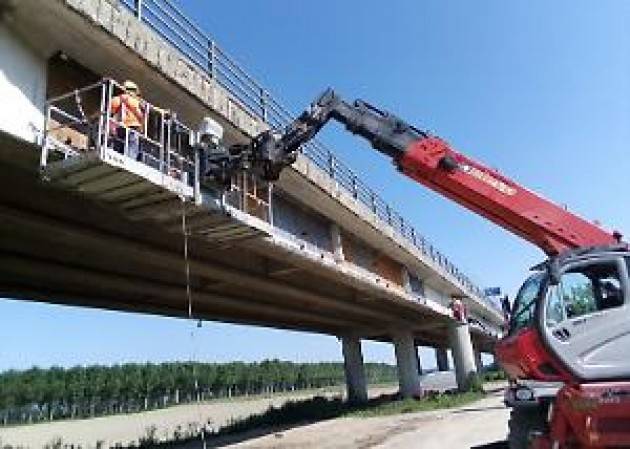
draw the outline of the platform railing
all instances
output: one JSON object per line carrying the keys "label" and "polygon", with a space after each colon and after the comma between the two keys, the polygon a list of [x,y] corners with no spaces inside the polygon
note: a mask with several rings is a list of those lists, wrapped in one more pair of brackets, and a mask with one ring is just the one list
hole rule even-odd
{"label": "platform railing", "polygon": [[192,188],[197,184],[193,145],[193,134],[190,128],[178,120],[175,115],[140,98],[136,97],[142,120],[137,126],[128,126],[120,114],[114,113],[112,106],[114,100],[133,97],[125,88],[113,80],[105,79],[99,82],[50,99],[46,102],[45,117],[45,131],[40,166],[45,167],[49,162],[73,158],[90,153],[97,153],[104,161],[108,155],[140,163]]}
{"label": "platform railing", "polygon": [[255,175],[243,171],[234,174],[230,182],[230,186],[222,194],[224,204],[234,207],[268,223],[273,225],[273,215],[271,209],[273,184],[258,179]]}
{"label": "platform railing", "polygon": [[[258,117],[275,129],[281,130],[294,119],[294,114],[289,111],[217,44],[215,40],[197,25],[170,0],[118,0],[124,5],[140,20],[145,23],[189,60],[234,96],[249,112]],[[359,201],[372,210],[377,217],[391,226],[400,235],[409,241],[440,267],[456,279],[463,288],[475,296],[484,299],[496,309],[496,304],[486,298],[482,289],[477,286],[445,256],[441,253],[406,221],[403,217],[384,201],[381,196],[363,182],[347,165],[337,158],[331,150],[319,141],[314,141],[302,147],[302,153],[320,168],[328,173],[337,183],[348,191]]]}

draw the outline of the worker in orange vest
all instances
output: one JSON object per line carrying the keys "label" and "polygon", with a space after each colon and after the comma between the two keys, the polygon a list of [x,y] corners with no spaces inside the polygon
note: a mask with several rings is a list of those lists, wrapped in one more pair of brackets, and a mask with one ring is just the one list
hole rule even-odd
{"label": "worker in orange vest", "polygon": [[127,155],[137,161],[140,157],[140,134],[144,134],[144,129],[146,109],[146,105],[140,96],[140,91],[136,83],[127,79],[123,86],[125,91],[118,95],[112,98],[110,109],[111,116],[116,122],[114,126],[115,132],[115,143],[114,147],[118,152],[124,153],[124,145],[128,128]]}

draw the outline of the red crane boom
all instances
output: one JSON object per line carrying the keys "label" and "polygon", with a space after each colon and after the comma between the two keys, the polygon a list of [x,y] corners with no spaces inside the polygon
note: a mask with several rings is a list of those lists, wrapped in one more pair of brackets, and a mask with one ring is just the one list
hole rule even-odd
{"label": "red crane boom", "polygon": [[445,196],[541,248],[547,255],[554,255],[573,248],[618,243],[620,236],[607,232],[595,224],[587,221],[531,191],[519,185],[495,171],[455,151],[444,141],[436,137],[429,136],[413,143],[397,161],[403,173],[420,183]]}
{"label": "red crane boom", "polygon": [[530,191],[491,169],[455,151],[444,141],[412,126],[390,113],[381,110],[361,100],[357,100],[351,104],[343,101],[329,88],[278,137],[271,131],[260,134],[248,150],[250,159],[266,179],[276,180],[282,168],[292,162],[299,147],[314,137],[331,118],[345,125],[348,130],[367,139],[375,149],[391,157],[400,170],[409,177],[538,246],[548,255],[555,255],[565,250],[580,247],[612,244],[619,241],[620,236],[615,233],[610,233]]}

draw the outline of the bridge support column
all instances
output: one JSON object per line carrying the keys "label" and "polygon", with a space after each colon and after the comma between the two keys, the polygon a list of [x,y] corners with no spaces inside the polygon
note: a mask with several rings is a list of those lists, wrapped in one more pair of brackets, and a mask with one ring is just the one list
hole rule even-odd
{"label": "bridge support column", "polygon": [[449,370],[449,366],[447,349],[442,347],[436,347],[435,352],[436,362],[438,371],[443,372]]}
{"label": "bridge support column", "polygon": [[410,280],[409,270],[405,267],[403,266],[401,270],[402,288],[408,293],[412,293],[411,281]]}
{"label": "bridge support column", "polygon": [[418,397],[422,396],[419,373],[419,363],[417,354],[417,350],[412,333],[398,333],[393,336],[399,381],[399,388],[401,396],[405,398]]}
{"label": "bridge support column", "polygon": [[361,341],[359,337],[351,335],[341,337],[344,365],[348,402],[361,403],[366,402],[368,398],[365,372],[361,347]]}
{"label": "bridge support column", "polygon": [[339,263],[345,260],[344,251],[343,253],[342,237],[340,227],[335,223],[330,224],[330,229],[332,248],[332,253],[333,251],[335,261]]}
{"label": "bridge support column", "polygon": [[465,391],[469,389],[470,385],[471,376],[477,372],[474,353],[470,335],[469,327],[468,323],[454,322],[449,325],[449,337],[455,369],[457,383],[459,391]]}
{"label": "bridge support column", "polygon": [[476,369],[477,367],[477,371],[481,373],[483,369],[482,356],[482,354],[481,350],[477,349],[474,350]]}

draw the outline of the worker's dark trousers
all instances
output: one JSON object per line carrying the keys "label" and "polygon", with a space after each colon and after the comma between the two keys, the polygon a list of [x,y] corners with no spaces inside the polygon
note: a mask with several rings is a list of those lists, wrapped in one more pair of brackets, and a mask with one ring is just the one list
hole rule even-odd
{"label": "worker's dark trousers", "polygon": [[128,138],[126,152],[125,147],[127,128],[120,126],[116,130],[116,136],[114,139],[114,150],[131,158],[134,160],[140,160],[140,140],[138,132],[130,128],[128,130]]}

